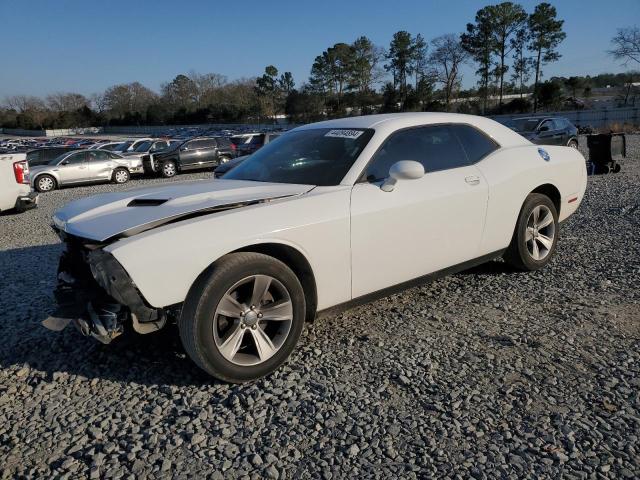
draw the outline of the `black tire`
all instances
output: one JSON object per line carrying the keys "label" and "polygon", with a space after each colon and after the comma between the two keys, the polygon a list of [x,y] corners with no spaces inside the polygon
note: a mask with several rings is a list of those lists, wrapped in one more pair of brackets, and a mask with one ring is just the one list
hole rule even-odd
{"label": "black tire", "polygon": [[115,169],[112,174],[112,180],[114,183],[121,184],[127,183],[130,179],[130,173],[127,168],[121,167]]}
{"label": "black tire", "polygon": [[[517,269],[525,271],[531,271],[539,269],[548,264],[555,252],[560,231],[559,226],[557,209],[551,200],[545,195],[536,193],[528,194],[522,207],[519,215],[511,242],[503,257],[506,262]],[[529,221],[533,211],[540,206],[547,209],[553,215],[553,235],[551,248],[547,249],[545,256],[537,261],[530,251],[529,242],[537,243],[535,239],[527,241],[527,229]],[[536,226],[536,235],[538,230]]]}
{"label": "black tire", "polygon": [[41,174],[43,175],[38,176],[34,182],[34,187],[38,192],[42,193],[54,190],[57,188],[57,183],[54,177],[50,175],[46,174]]}
{"label": "black tire", "polygon": [[578,149],[579,145],[577,140],[573,139],[572,139],[568,142],[567,146],[576,149]]}
{"label": "black tire", "polygon": [[162,162],[160,166],[160,170],[161,174],[164,178],[169,178],[174,177],[177,173],[177,169],[176,162],[172,160],[167,160],[169,161]]}
{"label": "black tire", "polygon": [[[189,357],[204,371],[220,380],[233,383],[242,383],[258,379],[272,372],[285,362],[295,347],[303,329],[306,310],[304,291],[298,279],[291,269],[282,262],[267,255],[250,252],[240,252],[226,255],[202,273],[194,283],[187,296],[178,323],[181,341]],[[223,356],[214,338],[215,313],[222,298],[235,283],[252,275],[267,275],[277,280],[286,288],[292,303],[292,319],[290,328],[282,344],[273,356],[258,364],[246,366],[233,363]]]}

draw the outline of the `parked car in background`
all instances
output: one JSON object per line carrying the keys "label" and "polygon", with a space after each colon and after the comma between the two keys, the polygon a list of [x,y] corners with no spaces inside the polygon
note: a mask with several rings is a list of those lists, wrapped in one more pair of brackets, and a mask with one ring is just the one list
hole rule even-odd
{"label": "parked car in background", "polygon": [[171,144],[169,140],[149,140],[136,144],[138,145],[131,151],[127,151],[123,153],[123,156],[128,157],[135,157],[133,156],[141,157],[151,152],[159,152],[168,148]]}
{"label": "parked car in background", "polygon": [[87,148],[92,145],[93,145],[97,142],[96,141],[92,139],[80,139],[82,140],[78,140],[70,145],[76,148]]}
{"label": "parked car in background", "polygon": [[89,147],[89,149],[94,149],[103,150],[114,151],[115,149],[123,144],[123,142],[117,141],[111,141],[107,142],[103,142],[94,144]]}
{"label": "parked car in background", "polygon": [[142,167],[116,153],[102,150],[90,150],[84,149],[62,154],[45,165],[38,166],[31,169],[31,182],[37,192],[45,192],[53,190],[59,187],[75,184],[110,181],[120,184],[128,182],[132,173],[141,171]]}
{"label": "parked car in background", "polygon": [[232,136],[231,139],[232,143],[236,146],[236,152],[238,156],[249,155],[268,143],[281,135],[281,133],[272,133],[260,133],[236,135]]}
{"label": "parked car in background", "polygon": [[66,247],[60,261],[56,298],[60,304],[50,322],[59,329],[72,321],[86,334],[108,344],[130,325],[137,333],[153,333],[175,319],[184,349],[196,365],[217,378],[232,382],[247,382],[265,376],[283,364],[294,349],[306,321],[312,321],[320,311],[335,311],[501,257],[518,270],[531,271],[545,267],[553,258],[560,232],[558,224],[575,212],[583,198],[587,182],[584,157],[576,150],[559,146],[539,147],[501,124],[483,117],[442,113],[407,113],[353,117],[302,126],[253,154],[223,178],[111,193],[76,200],[55,213],[53,223]]}
{"label": "parked car in background", "polygon": [[215,168],[214,173],[214,178],[221,178],[225,174],[231,170],[236,167],[249,158],[249,155],[245,155],[243,156],[237,157],[226,162],[221,164]]}
{"label": "parked car in background", "polygon": [[215,167],[235,157],[235,152],[228,137],[199,137],[190,139],[158,153],[154,154],[153,159],[149,156],[143,158],[144,171],[149,174],[158,173],[165,177],[173,177],[179,172],[198,169]]}
{"label": "parked car in background", "polygon": [[140,138],[132,140],[127,149],[125,152],[129,152],[134,151],[141,144],[145,142],[152,141],[155,139],[153,138],[146,137],[144,138]]}
{"label": "parked car in background", "polygon": [[578,148],[578,129],[568,119],[561,117],[554,117],[536,116],[513,119],[505,124],[533,143],[543,145],[560,145],[569,146],[573,148]]}
{"label": "parked car in background", "polygon": [[32,189],[30,183],[30,171],[26,153],[13,153],[11,154],[0,154],[0,212],[12,210],[23,211],[27,209],[35,207],[37,203],[37,195]]}
{"label": "parked car in background", "polygon": [[29,166],[32,167],[48,164],[52,160],[58,157],[62,154],[79,150],[73,147],[59,146],[55,146],[53,147],[47,147],[39,148],[27,151],[27,161],[29,162]]}

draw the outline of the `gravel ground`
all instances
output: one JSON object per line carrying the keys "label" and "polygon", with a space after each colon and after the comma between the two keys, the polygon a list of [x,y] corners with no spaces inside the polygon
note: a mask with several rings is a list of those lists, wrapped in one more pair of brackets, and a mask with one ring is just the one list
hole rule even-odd
{"label": "gravel ground", "polygon": [[[84,338],[71,327],[56,335],[38,324],[52,311],[52,294],[60,245],[48,226],[53,211],[75,197],[153,182],[141,179],[125,187],[106,185],[66,189],[41,196],[40,208],[23,214],[0,217],[0,477],[117,478],[173,477],[224,478],[462,477],[487,478],[631,478],[640,476],[640,307],[640,136],[629,137],[629,157],[620,174],[590,178],[586,198],[577,214],[564,224],[558,254],[549,267],[537,273],[513,273],[497,261],[309,325],[288,365],[269,377],[252,385],[230,386],[207,379],[186,358],[173,327],[151,336],[130,336],[108,347]],[[179,179],[209,177],[204,172]]]}

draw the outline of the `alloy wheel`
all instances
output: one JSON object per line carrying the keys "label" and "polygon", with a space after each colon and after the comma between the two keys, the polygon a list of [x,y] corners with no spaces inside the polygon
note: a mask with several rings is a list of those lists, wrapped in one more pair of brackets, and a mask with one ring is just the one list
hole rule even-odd
{"label": "alloy wheel", "polygon": [[538,205],[532,211],[528,219],[525,240],[529,254],[534,260],[539,261],[545,259],[553,247],[556,229],[553,215],[550,209],[544,205]]}
{"label": "alloy wheel", "polygon": [[234,364],[242,366],[251,366],[265,362],[279,351],[288,337],[293,321],[293,305],[289,292],[279,280],[267,275],[252,275],[237,282],[224,294],[219,302],[214,315],[213,334],[216,346],[225,359]]}

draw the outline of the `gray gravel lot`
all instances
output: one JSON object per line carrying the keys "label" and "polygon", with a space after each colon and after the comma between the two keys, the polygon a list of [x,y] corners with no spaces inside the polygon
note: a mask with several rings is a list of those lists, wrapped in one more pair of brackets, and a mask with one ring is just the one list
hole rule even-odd
{"label": "gray gravel lot", "polygon": [[[174,327],[150,336],[131,336],[105,347],[69,328],[58,334],[46,330],[38,323],[52,311],[52,296],[60,244],[48,225],[52,212],[73,198],[162,180],[139,180],[123,187],[104,185],[65,189],[41,196],[40,208],[23,214],[0,217],[0,477],[117,478],[173,477],[222,478],[464,477],[485,478],[627,478],[640,477],[640,136],[629,137],[629,157],[620,174],[590,178],[586,198],[577,214],[563,225],[558,253],[551,266],[537,273],[513,273],[497,261],[309,325],[288,364],[268,378],[251,385],[232,386],[215,382],[202,374],[186,359]],[[180,176],[177,180],[210,177],[209,172]]]}

